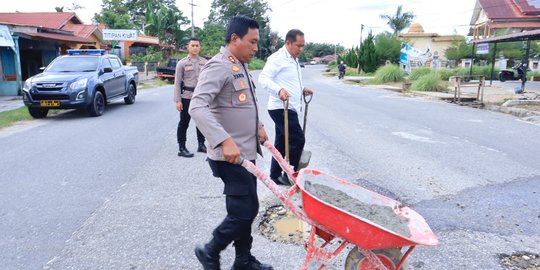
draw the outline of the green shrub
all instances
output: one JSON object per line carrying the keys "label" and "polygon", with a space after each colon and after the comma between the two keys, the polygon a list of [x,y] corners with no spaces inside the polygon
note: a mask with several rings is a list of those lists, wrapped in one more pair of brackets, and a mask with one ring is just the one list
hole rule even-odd
{"label": "green shrub", "polygon": [[248,68],[251,70],[260,70],[264,67],[265,63],[263,60],[257,58],[253,58],[250,62]]}
{"label": "green shrub", "polygon": [[421,68],[414,69],[411,73],[408,78],[411,80],[416,80],[420,77],[424,75],[428,74],[432,72],[432,69],[428,67],[419,67]]}
{"label": "green shrub", "polygon": [[[452,76],[468,76],[470,73],[470,68],[459,68],[449,69],[443,68],[439,70],[438,71],[441,79],[447,81]],[[488,80],[491,76],[491,65],[483,66],[478,66],[474,65],[472,69],[472,75],[482,75],[486,77]],[[498,76],[499,70],[496,67],[494,70],[494,78],[495,80]]]}
{"label": "green shrub", "polygon": [[375,73],[375,79],[378,83],[397,82],[401,81],[404,79],[405,73],[401,70],[399,66],[395,65],[387,65],[385,66],[379,67]]}
{"label": "green shrub", "polygon": [[335,61],[330,61],[327,66],[331,69],[338,66],[338,65],[337,61],[333,60]]}
{"label": "green shrub", "polygon": [[137,54],[131,54],[130,57],[131,62],[144,62],[143,57],[145,56],[141,53]]}
{"label": "green shrub", "polygon": [[446,82],[440,80],[440,76],[439,76],[438,72],[431,72],[420,77],[411,85],[411,89],[417,91],[439,91],[446,90],[447,84]]}
{"label": "green shrub", "polygon": [[448,81],[450,77],[455,75],[455,69],[452,69],[442,68],[437,71],[439,74],[440,79],[444,81]]}

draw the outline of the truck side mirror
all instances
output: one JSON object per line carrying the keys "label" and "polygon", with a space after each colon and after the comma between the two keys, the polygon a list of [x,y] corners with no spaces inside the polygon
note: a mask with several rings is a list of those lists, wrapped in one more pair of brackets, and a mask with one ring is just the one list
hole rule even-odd
{"label": "truck side mirror", "polygon": [[103,70],[104,73],[109,73],[113,71],[111,67],[105,67]]}

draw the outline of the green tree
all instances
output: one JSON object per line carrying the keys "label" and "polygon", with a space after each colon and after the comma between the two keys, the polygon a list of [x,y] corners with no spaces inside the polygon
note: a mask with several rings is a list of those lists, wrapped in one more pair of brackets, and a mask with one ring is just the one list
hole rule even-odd
{"label": "green tree", "polygon": [[305,47],[304,49],[304,53],[311,56],[312,57],[307,57],[305,58],[320,57],[328,55],[339,54],[340,54],[344,51],[344,47],[338,44],[320,43],[307,42]]}
{"label": "green tree", "polygon": [[178,49],[185,37],[186,32],[181,30],[181,26],[189,23],[188,18],[183,15],[176,5],[174,0],[102,0],[102,12],[94,15],[94,21],[105,24],[112,29],[135,29],[139,30],[145,34],[158,37],[160,42],[175,45]]}
{"label": "green tree", "polygon": [[186,32],[181,30],[180,26],[189,23],[187,17],[183,16],[181,11],[174,5],[169,5],[158,3],[154,3],[155,7],[149,2],[145,19],[145,34],[158,37],[160,42],[173,45],[178,48],[181,46],[183,38],[188,34]]}
{"label": "green tree", "polygon": [[378,62],[375,49],[374,38],[371,31],[370,31],[367,37],[363,42],[359,52],[359,56],[358,57],[360,66],[363,71],[370,73],[376,71],[378,66]]}
{"label": "green tree", "polygon": [[343,52],[338,58],[338,62],[343,61],[344,61],[345,64],[350,67],[358,67],[359,63],[359,57],[358,59],[359,52],[359,48],[353,46],[352,48]]}
{"label": "green tree", "polygon": [[214,23],[206,22],[203,29],[196,29],[195,33],[197,37],[201,38],[201,55],[205,56],[205,57],[209,58],[218,53],[221,46],[225,46],[225,36],[226,28],[222,25]]}
{"label": "green tree", "polygon": [[[124,0],[126,9],[129,10],[128,14],[132,23],[136,25],[137,29],[144,29],[148,23],[147,14],[152,13],[157,13],[162,7],[175,12],[172,12],[176,15],[182,16],[182,14],[177,8],[175,0]],[[181,21],[182,25],[186,22]]]}
{"label": "green tree", "polygon": [[113,29],[134,29],[134,24],[130,21],[129,11],[126,6],[126,0],[102,0],[101,11],[100,13],[95,13],[94,16],[93,21],[107,25],[108,28]]}
{"label": "green tree", "polygon": [[467,43],[465,40],[461,40],[463,41],[454,41],[450,47],[446,49],[444,53],[446,58],[449,60],[459,60],[463,58],[471,58],[472,56],[472,45]]}
{"label": "green tree", "polygon": [[379,18],[387,20],[387,23],[394,32],[394,35],[397,37],[402,30],[408,27],[411,23],[415,16],[412,12],[403,12],[402,14],[402,5],[400,5],[397,9],[395,14],[394,15],[390,15],[384,14],[379,16],[381,17]]}
{"label": "green tree", "polygon": [[383,32],[375,36],[375,49],[379,65],[384,64],[386,60],[390,60],[393,63],[398,63],[400,55],[401,47],[401,41],[396,38],[392,33],[388,32]]}
{"label": "green tree", "polygon": [[254,19],[259,23],[259,32],[260,36],[258,58],[265,59],[272,53],[271,42],[271,33],[269,17],[268,17],[267,12],[271,10],[266,0],[213,0],[209,17],[209,22],[215,24],[226,25],[230,17],[238,15],[244,15]]}

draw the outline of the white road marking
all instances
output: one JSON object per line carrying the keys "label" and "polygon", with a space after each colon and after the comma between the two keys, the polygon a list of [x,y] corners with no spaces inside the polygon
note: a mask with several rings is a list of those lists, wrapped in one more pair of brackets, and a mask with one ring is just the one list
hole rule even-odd
{"label": "white road marking", "polygon": [[417,141],[427,143],[437,143],[437,142],[428,137],[419,136],[406,132],[392,132],[393,135],[406,139],[414,141]]}

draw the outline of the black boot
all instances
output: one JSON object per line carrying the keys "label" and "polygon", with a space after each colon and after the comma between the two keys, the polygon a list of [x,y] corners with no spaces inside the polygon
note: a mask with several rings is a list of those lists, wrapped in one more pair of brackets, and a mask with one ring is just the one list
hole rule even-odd
{"label": "black boot", "polygon": [[199,142],[197,152],[206,153],[207,151],[207,149],[204,143],[205,142]]}
{"label": "black boot", "polygon": [[250,240],[244,241],[235,241],[234,247],[235,245],[236,257],[234,263],[231,270],[273,270],[272,266],[268,264],[264,264],[258,261],[250,252],[251,248],[252,238],[248,239]]}
{"label": "black boot", "polygon": [[179,144],[179,149],[178,156],[183,157],[187,157],[189,158],[194,156],[194,154],[189,152],[185,146],[185,144]]}
{"label": "black boot", "polygon": [[199,260],[202,265],[204,270],[220,270],[220,258],[219,254],[221,250],[214,247],[214,246],[211,241],[203,247],[201,246],[197,246],[194,251],[197,258]]}

